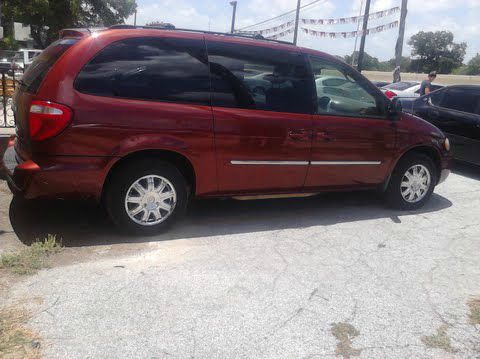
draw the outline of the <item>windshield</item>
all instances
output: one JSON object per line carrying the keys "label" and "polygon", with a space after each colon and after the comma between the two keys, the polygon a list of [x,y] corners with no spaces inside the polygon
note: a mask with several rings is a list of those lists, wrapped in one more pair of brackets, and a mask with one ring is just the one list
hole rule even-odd
{"label": "windshield", "polygon": [[419,84],[416,82],[396,82],[398,83],[393,83],[382,88],[386,89],[396,90],[403,91],[408,89]]}
{"label": "windshield", "polygon": [[23,90],[32,93],[36,93],[41,83],[50,69],[65,51],[78,41],[78,39],[70,39],[62,39],[53,43],[37,56],[34,59],[32,63],[25,73],[20,83]]}

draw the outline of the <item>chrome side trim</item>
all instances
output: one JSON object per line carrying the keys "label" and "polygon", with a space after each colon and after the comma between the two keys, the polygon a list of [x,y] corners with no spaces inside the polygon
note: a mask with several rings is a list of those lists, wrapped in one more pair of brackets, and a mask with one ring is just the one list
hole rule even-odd
{"label": "chrome side trim", "polygon": [[233,165],[294,165],[305,166],[309,165],[309,161],[247,161],[233,160],[229,162]]}
{"label": "chrome side trim", "polygon": [[313,165],[380,165],[382,161],[311,161],[310,164]]}

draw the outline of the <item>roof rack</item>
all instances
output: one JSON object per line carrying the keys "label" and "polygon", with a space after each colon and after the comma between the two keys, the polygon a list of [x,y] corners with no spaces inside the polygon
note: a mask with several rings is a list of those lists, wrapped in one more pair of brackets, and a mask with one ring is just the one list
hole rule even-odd
{"label": "roof rack", "polygon": [[171,30],[180,31],[201,33],[214,35],[218,35],[232,37],[250,38],[251,39],[268,41],[280,43],[285,44],[292,45],[292,43],[285,41],[270,39],[266,38],[259,34],[241,33],[243,32],[232,33],[228,33],[211,31],[192,29],[181,28],[177,28],[171,24],[151,26],[139,26],[131,25],[122,24],[118,25],[114,25],[109,27],[108,29],[144,29]]}

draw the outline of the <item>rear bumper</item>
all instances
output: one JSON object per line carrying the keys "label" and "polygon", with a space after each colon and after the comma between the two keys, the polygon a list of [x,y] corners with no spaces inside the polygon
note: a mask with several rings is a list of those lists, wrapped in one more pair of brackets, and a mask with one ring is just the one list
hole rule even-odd
{"label": "rear bumper", "polygon": [[112,158],[94,157],[54,156],[46,156],[38,163],[31,160],[22,160],[15,151],[15,138],[12,136],[0,162],[0,171],[2,176],[10,185],[11,190],[16,194],[28,199],[43,198],[86,199],[93,199],[99,201],[101,197],[103,184]]}

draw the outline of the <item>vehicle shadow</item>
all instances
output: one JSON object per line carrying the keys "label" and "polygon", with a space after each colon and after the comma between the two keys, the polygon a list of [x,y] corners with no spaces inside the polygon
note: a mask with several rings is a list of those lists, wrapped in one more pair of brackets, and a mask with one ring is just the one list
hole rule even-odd
{"label": "vehicle shadow", "polygon": [[334,224],[384,218],[389,218],[395,223],[401,224],[401,216],[405,215],[440,211],[451,206],[451,201],[435,193],[429,202],[420,210],[404,212],[387,208],[376,194],[371,192],[348,193],[329,193],[307,198],[300,198],[248,201],[224,200],[215,199],[194,201],[186,216],[165,233],[150,237],[140,237],[122,233],[111,224],[105,212],[101,207],[85,203],[56,201],[24,201],[14,197],[10,206],[10,219],[13,229],[23,243],[28,244],[37,239],[42,239],[48,234],[54,234],[61,239],[64,246],[71,247],[125,243],[136,243],[246,233],[293,228],[304,228],[312,226],[328,226]]}

